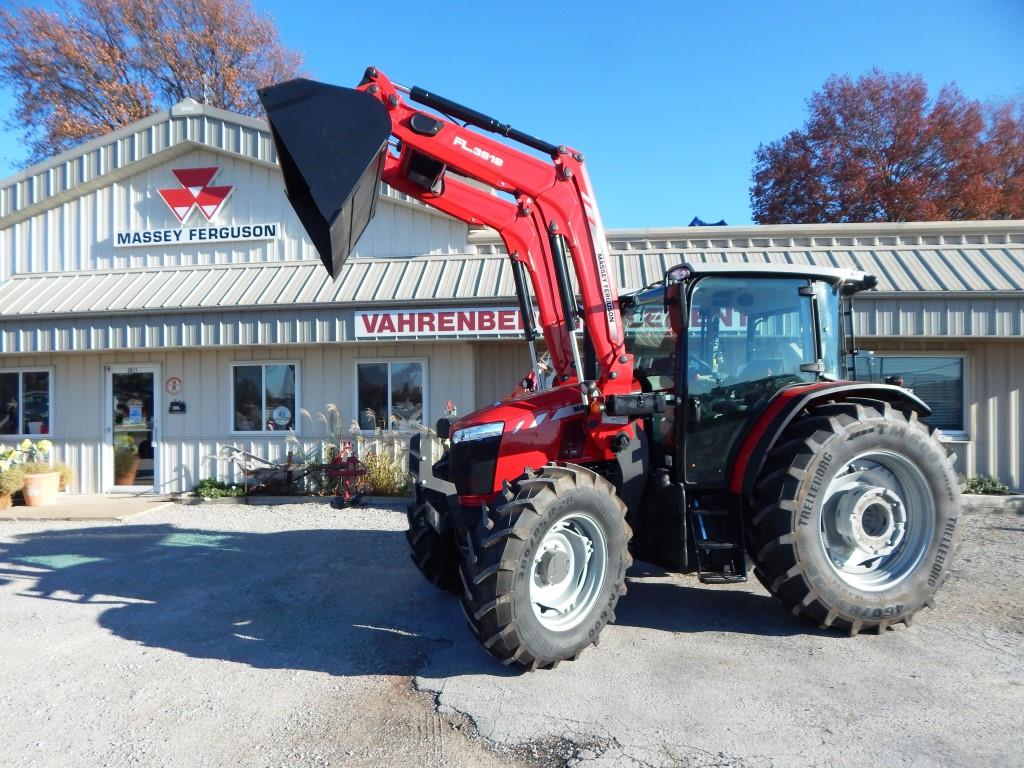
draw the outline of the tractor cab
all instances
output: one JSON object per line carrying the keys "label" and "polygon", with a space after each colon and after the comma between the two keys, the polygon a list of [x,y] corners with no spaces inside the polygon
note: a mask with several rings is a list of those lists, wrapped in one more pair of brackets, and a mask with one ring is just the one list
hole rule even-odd
{"label": "tractor cab", "polygon": [[859,272],[798,266],[763,265],[678,267],[667,273],[663,284],[620,299],[627,349],[634,357],[634,376],[641,391],[673,394],[675,404],[650,419],[653,466],[678,467],[679,478],[689,484],[712,488],[725,486],[737,441],[779,390],[795,385],[844,379],[853,335],[844,308],[852,293],[870,287],[873,279]]}

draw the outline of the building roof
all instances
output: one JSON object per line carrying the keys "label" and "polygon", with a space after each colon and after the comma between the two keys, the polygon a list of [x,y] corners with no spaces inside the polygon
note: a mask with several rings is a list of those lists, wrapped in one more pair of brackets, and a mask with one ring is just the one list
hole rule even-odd
{"label": "building roof", "polygon": [[435,257],[428,256],[411,259],[350,258],[336,282],[332,282],[319,261],[304,261],[70,273],[18,275],[0,285],[0,318],[40,316],[215,310],[243,308],[254,309],[321,305],[335,307],[342,305],[377,306],[393,303],[483,302],[514,297],[514,285],[506,256]]}
{"label": "building roof", "polygon": [[[607,231],[611,253],[622,271],[620,285],[646,284],[658,279],[670,267],[680,263],[703,264],[803,264],[863,271],[878,277],[878,292],[1024,292],[1024,220],[1004,221],[789,225],[622,230]],[[480,231],[471,233],[470,242],[480,254],[496,254],[505,252],[495,233]]]}
{"label": "building roof", "polygon": [[[49,274],[20,274],[0,285],[0,318],[36,316],[154,312],[347,304],[368,306],[392,303],[427,304],[513,300],[514,285],[507,259],[496,238],[476,232],[470,238],[478,252],[461,256],[424,256],[411,259],[351,258],[333,284],[318,261],[279,262]],[[878,287],[865,298],[913,293],[942,298],[952,294],[1024,296],[1024,221],[963,224],[873,225],[831,225],[746,228],[714,227],[691,230],[619,230],[609,232],[613,270],[619,291],[637,290],[660,280],[669,268],[687,262],[693,265],[802,265],[862,271],[878,277]]]}
{"label": "building roof", "polygon": [[[514,305],[514,286],[507,258],[494,238],[478,232],[470,237],[477,253],[458,256],[426,256],[409,259],[350,258],[337,282],[331,282],[319,261],[153,268],[115,271],[19,275],[0,285],[0,353],[142,348],[202,344],[334,343],[350,340],[353,310],[397,306]],[[679,264],[744,265],[744,271],[763,265],[806,265],[862,270],[879,277],[878,290],[859,293],[855,318],[858,334],[883,337],[1003,337],[1024,335],[1024,222],[989,222],[968,224],[735,228],[609,232],[612,267],[620,292],[637,290],[660,280],[667,269]]]}

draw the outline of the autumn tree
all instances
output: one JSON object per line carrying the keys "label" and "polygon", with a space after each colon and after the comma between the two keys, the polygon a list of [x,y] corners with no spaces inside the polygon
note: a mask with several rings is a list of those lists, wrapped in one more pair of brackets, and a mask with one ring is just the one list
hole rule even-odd
{"label": "autumn tree", "polygon": [[6,124],[24,131],[30,162],[42,159],[92,137],[100,135],[165,108],[186,97],[245,114],[261,114],[255,88],[297,75],[301,62],[300,55],[283,47],[272,18],[255,12],[246,0],[67,0],[58,0],[56,12],[34,7],[0,9],[0,70],[17,103]]}
{"label": "autumn tree", "polygon": [[758,223],[805,223],[1024,218],[1024,105],[1007,103],[988,107],[967,98],[953,85],[944,86],[932,99],[921,76],[887,74],[875,70],[855,81],[847,76],[833,76],[808,100],[809,116],[803,128],[756,149],[751,194],[753,217]]}

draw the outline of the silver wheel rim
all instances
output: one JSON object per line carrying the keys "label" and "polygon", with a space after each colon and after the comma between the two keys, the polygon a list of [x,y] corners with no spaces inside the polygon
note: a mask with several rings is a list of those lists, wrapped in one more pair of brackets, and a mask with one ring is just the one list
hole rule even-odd
{"label": "silver wheel rim", "polygon": [[581,623],[599,598],[606,571],[607,543],[601,527],[593,517],[584,513],[572,513],[560,519],[547,531],[536,552],[530,577],[530,601],[535,616],[545,628],[557,631],[570,630]]}
{"label": "silver wheel rim", "polygon": [[821,541],[832,569],[849,586],[865,591],[881,591],[896,585],[914,571],[926,553],[935,530],[935,503],[927,482],[920,469],[907,457],[888,451],[871,451],[860,454],[846,464],[827,486],[823,501],[820,532]]}

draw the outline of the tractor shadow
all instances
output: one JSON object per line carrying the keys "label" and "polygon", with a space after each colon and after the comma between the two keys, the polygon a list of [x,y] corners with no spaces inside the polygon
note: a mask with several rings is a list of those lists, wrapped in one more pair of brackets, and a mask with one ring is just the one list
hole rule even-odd
{"label": "tractor shadow", "polygon": [[726,632],[750,635],[775,636],[811,635],[841,639],[841,635],[817,627],[786,612],[782,605],[764,592],[752,574],[744,585],[689,585],[679,583],[678,578],[664,579],[672,574],[657,566],[638,561],[627,574],[628,594],[621,599],[616,609],[616,625],[653,629],[675,633]]}
{"label": "tractor shadow", "polygon": [[79,528],[19,535],[10,543],[0,542],[0,583],[16,583],[15,592],[0,595],[0,601],[28,599],[53,600],[104,607],[96,621],[116,636],[150,647],[168,649],[194,658],[227,660],[255,667],[313,670],[336,675],[414,675],[434,651],[459,645],[458,653],[446,654],[445,675],[478,674],[505,676],[515,674],[490,658],[467,631],[458,602],[425,582],[410,561],[403,532],[374,530],[302,530],[256,533],[131,524],[111,527]]}
{"label": "tractor shadow", "polygon": [[[298,530],[258,533],[175,527],[169,524],[129,525],[71,528],[19,535],[0,545],[0,584],[15,585],[0,596],[0,601],[33,599],[103,607],[96,621],[113,635],[149,647],[167,649],[195,658],[228,660],[258,668],[303,669],[344,676],[373,674],[411,676],[428,667],[433,678],[472,675],[509,678],[522,670],[499,665],[470,635],[457,600],[426,583],[409,559],[405,537],[399,530]],[[663,580],[637,580],[636,576],[657,575],[658,569],[640,563],[631,573],[629,593],[617,607],[618,624],[681,633],[712,631],[781,635],[814,632],[811,626],[789,618],[769,597],[735,589],[694,588]]]}

